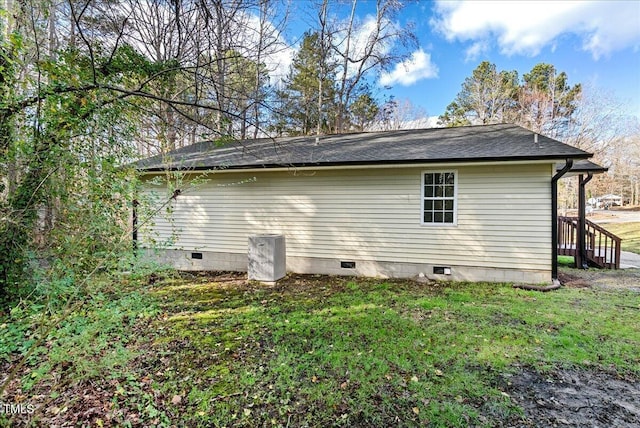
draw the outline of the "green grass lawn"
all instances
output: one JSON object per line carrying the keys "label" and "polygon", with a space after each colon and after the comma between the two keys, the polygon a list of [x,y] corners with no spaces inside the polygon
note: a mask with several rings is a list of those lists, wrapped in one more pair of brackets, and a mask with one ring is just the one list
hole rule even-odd
{"label": "green grass lawn", "polygon": [[627,223],[606,223],[600,225],[622,239],[622,250],[640,254],[640,222],[631,222]]}
{"label": "green grass lawn", "polygon": [[[632,292],[565,288],[547,294],[515,289],[507,284],[420,284],[411,282],[322,277],[290,277],[275,287],[244,283],[235,276],[220,280],[203,277],[172,277],[157,283],[133,300],[136,309],[132,314],[112,303],[111,307],[130,330],[126,334],[117,329],[130,356],[128,363],[104,364],[103,373],[76,372],[73,353],[84,359],[98,357],[70,348],[67,363],[48,364],[49,372],[34,383],[32,375],[51,358],[45,352],[28,364],[29,370],[4,400],[14,399],[17,388],[23,396],[42,396],[59,411],[56,416],[36,411],[33,424],[56,421],[66,407],[69,417],[87,406],[73,391],[103,395],[100,401],[107,411],[83,417],[92,425],[171,426],[439,426],[443,427],[500,426],[520,419],[522,412],[506,393],[509,376],[527,366],[543,373],[555,367],[584,367],[640,378],[640,295]],[[98,305],[84,309],[85,324],[93,311],[103,312]],[[110,335],[107,340],[122,344]]]}
{"label": "green grass lawn", "polygon": [[571,267],[573,267],[575,263],[575,260],[573,256],[569,256],[559,255],[557,258],[559,267],[560,266]]}

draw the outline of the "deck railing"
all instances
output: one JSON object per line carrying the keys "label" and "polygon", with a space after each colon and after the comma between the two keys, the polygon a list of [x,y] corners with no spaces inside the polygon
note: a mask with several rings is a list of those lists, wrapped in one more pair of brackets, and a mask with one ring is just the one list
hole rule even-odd
{"label": "deck railing", "polygon": [[[615,235],[598,225],[588,220],[585,220],[585,241],[586,257],[589,262],[601,268],[619,269],[620,265],[621,239]],[[577,266],[581,258],[578,240],[578,234],[580,221],[578,217],[564,217],[558,216],[558,255],[564,255],[575,256]]]}
{"label": "deck railing", "polygon": [[579,220],[578,217],[572,217],[558,216],[557,220],[558,226],[558,235],[557,239],[558,255],[574,256],[577,248],[577,233]]}

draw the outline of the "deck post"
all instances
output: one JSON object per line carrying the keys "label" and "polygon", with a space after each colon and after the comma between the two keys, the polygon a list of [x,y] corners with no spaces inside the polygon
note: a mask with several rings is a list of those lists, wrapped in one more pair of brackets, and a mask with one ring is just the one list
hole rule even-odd
{"label": "deck post", "polygon": [[579,223],[577,241],[578,246],[576,254],[576,268],[588,269],[588,261],[586,243],[586,197],[585,186],[592,179],[593,174],[589,171],[585,180],[583,173],[579,175],[579,192],[578,211]]}
{"label": "deck post", "polygon": [[551,237],[552,245],[552,280],[558,280],[558,221],[557,208],[558,210],[557,184],[558,180],[568,172],[573,165],[573,159],[566,159],[566,163],[564,167],[553,176],[551,182],[551,192],[552,202],[551,207],[552,213],[552,239]]}

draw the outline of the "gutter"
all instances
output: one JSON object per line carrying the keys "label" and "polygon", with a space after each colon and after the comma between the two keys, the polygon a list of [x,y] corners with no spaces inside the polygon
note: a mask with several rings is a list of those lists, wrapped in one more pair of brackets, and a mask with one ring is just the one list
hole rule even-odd
{"label": "gutter", "polygon": [[[415,167],[424,168],[446,166],[475,166],[480,165],[484,166],[491,165],[545,163],[562,161],[564,158],[558,155],[547,157],[485,158],[468,159],[460,158],[424,160],[390,161],[371,161],[340,163],[296,164],[284,164],[277,165],[273,164],[223,167],[210,166],[178,167],[163,168],[159,167],[137,169],[139,175],[155,175],[164,173],[168,171],[186,173],[220,173],[259,172],[283,172],[313,170],[341,170],[373,168],[377,169],[394,168],[411,168]],[[592,155],[588,154],[584,158]]]}
{"label": "gutter", "polygon": [[558,207],[557,192],[557,181],[563,176],[573,167],[573,159],[566,159],[566,163],[564,167],[553,176],[551,181],[552,211],[552,236],[551,240],[552,246],[552,281],[558,281],[558,259],[557,261],[558,253],[558,218],[557,211]]}

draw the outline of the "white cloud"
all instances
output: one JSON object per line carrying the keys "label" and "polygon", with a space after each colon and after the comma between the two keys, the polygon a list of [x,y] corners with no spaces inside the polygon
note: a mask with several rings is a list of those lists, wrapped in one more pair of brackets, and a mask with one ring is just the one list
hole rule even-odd
{"label": "white cloud", "polygon": [[[264,22],[262,43],[266,48],[262,55],[261,61],[265,64],[272,84],[277,85],[285,79],[289,72],[290,66],[296,53],[296,49],[288,44],[281,33],[271,21]],[[241,52],[250,58],[255,58],[255,47],[259,45],[260,41],[260,17],[248,13],[239,15],[244,18],[244,25],[241,25],[235,40],[239,47],[244,45],[246,52]],[[238,21],[243,22],[239,18]]]}
{"label": "white cloud", "polygon": [[[347,48],[347,39],[350,60],[347,64],[347,77],[352,78],[362,66],[362,61],[369,53],[368,63],[364,65],[367,68],[379,59],[387,56],[392,49],[396,40],[392,35],[400,31],[394,23],[388,20],[383,20],[380,27],[380,32],[378,39],[372,49],[371,43],[375,39],[374,35],[378,29],[375,15],[367,15],[361,19],[356,16],[349,40],[349,22],[347,18],[336,23],[336,29],[332,37],[336,50],[340,52],[340,55],[344,55]],[[338,54],[336,58],[342,64]]]}
{"label": "white cloud", "polygon": [[420,80],[430,78],[434,78],[438,76],[438,69],[436,65],[431,62],[430,54],[426,53],[421,49],[411,53],[411,57],[401,63],[397,64],[392,71],[383,73],[380,78],[380,84],[383,86],[390,86],[395,84],[399,84],[405,86],[409,86]]}
{"label": "white cloud", "polygon": [[466,54],[465,61],[474,61],[478,59],[481,55],[489,51],[489,44],[485,41],[479,41],[473,43],[465,52]]}
{"label": "white cloud", "polygon": [[279,49],[275,49],[271,52],[268,53],[266,58],[264,61],[268,71],[272,84],[277,84],[285,79],[289,73],[291,64],[295,55],[296,51],[295,49],[287,45],[283,41]]}
{"label": "white cloud", "polygon": [[582,38],[582,50],[590,52],[595,60],[614,51],[631,47],[637,50],[640,45],[640,1],[513,1],[509,2],[495,1],[484,1],[452,2],[438,1],[435,10],[436,16],[431,22],[432,26],[450,40],[485,42],[494,37],[503,54],[514,54],[537,55],[544,46],[552,45],[557,38],[563,35],[572,34]]}

